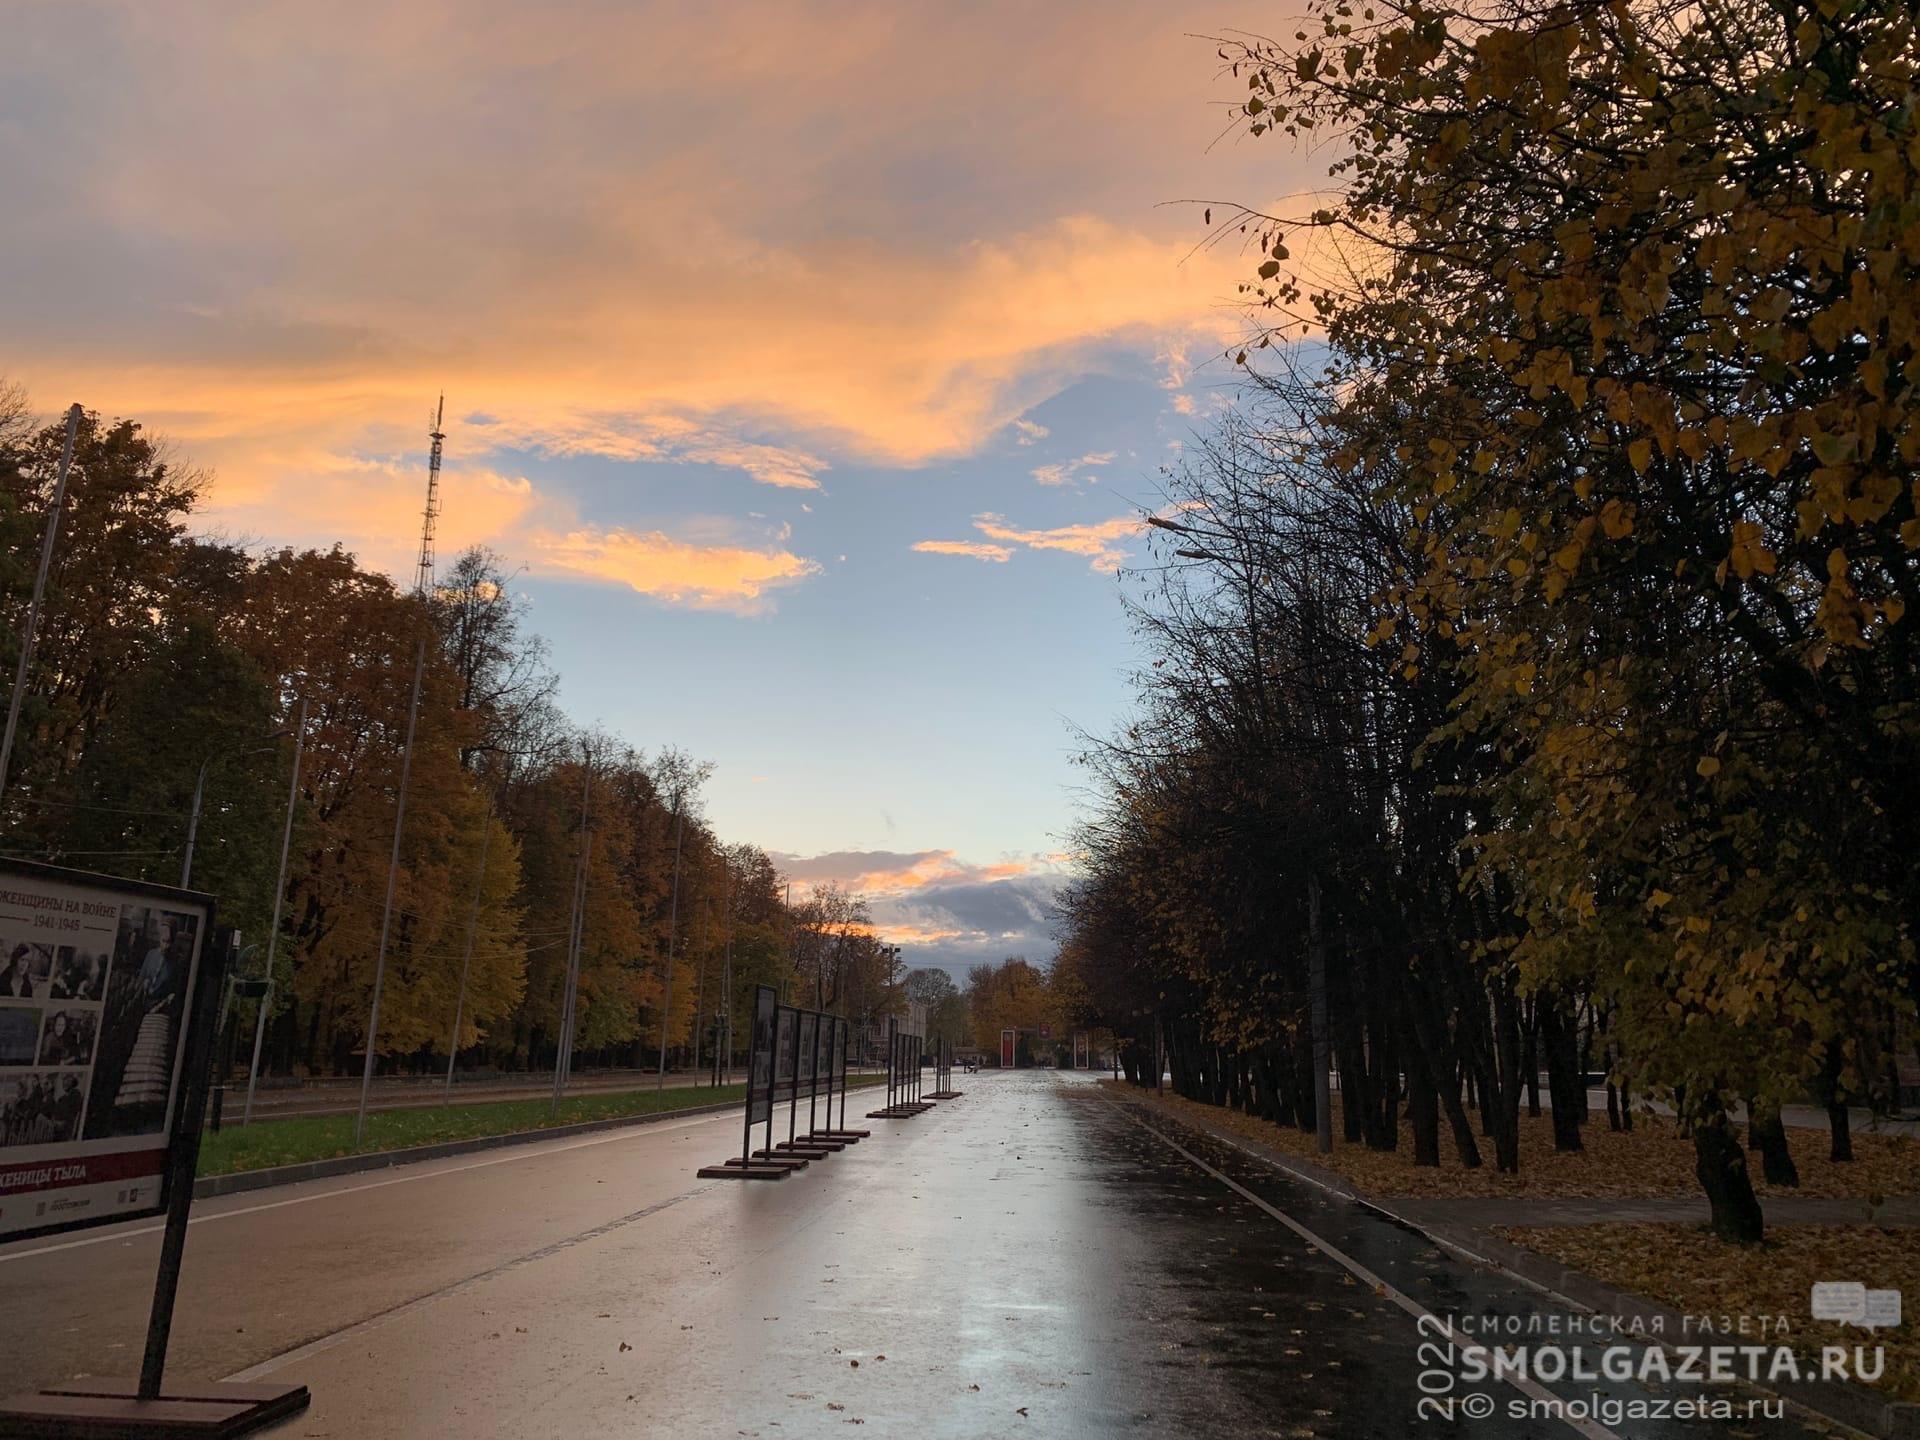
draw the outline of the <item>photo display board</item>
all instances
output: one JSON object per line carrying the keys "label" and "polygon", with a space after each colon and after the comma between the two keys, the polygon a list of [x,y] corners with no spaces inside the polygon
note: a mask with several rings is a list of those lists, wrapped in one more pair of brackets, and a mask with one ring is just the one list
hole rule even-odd
{"label": "photo display board", "polygon": [[817,1081],[817,1071],[818,1057],[816,1040],[819,1017],[814,1011],[801,1012],[799,1026],[799,1043],[800,1047],[799,1064],[800,1072],[806,1076],[810,1087]]}
{"label": "photo display board", "polygon": [[797,1017],[796,1011],[781,1005],[777,1011],[774,1076],[776,1087],[785,1086],[790,1097],[794,1092],[794,1069]]}
{"label": "photo display board", "polygon": [[184,1034],[213,918],[213,903],[204,895],[11,861],[0,863],[0,1238],[159,1213],[165,1208],[163,1174],[183,1086]]}
{"label": "photo display board", "polygon": [[774,1071],[773,1067],[777,997],[772,987],[758,986],[750,1040],[748,1119],[749,1125],[769,1120],[772,1112]]}

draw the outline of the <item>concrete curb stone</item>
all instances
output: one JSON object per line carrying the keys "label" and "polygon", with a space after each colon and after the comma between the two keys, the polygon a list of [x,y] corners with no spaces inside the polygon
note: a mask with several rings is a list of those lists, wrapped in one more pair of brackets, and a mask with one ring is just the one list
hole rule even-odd
{"label": "concrete curb stone", "polygon": [[463,1155],[506,1146],[575,1136],[617,1128],[738,1109],[743,1102],[734,1101],[608,1118],[497,1135],[340,1157],[198,1178],[193,1189],[195,1200]]}

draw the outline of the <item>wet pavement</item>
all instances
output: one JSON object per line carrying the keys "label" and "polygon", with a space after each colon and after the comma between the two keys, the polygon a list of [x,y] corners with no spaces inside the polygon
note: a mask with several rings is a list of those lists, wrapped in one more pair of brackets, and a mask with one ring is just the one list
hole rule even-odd
{"label": "wet pavement", "polygon": [[[1543,1324],[1567,1319],[1536,1293],[1445,1256],[1416,1232],[1282,1174],[1078,1074],[1024,1072],[964,1077],[965,1096],[910,1120],[868,1121],[873,1137],[778,1184],[698,1180],[694,1170],[738,1149],[737,1112],[204,1203],[189,1241],[173,1363],[186,1376],[303,1380],[314,1392],[312,1409],[274,1434],[326,1436],[816,1436],[1039,1436],[1532,1437],[1805,1436],[1796,1420],[1740,1418],[1566,1423],[1514,1412],[1565,1393],[1644,1401],[1700,1396],[1691,1385],[1653,1393],[1630,1383],[1536,1387],[1461,1382],[1420,1313]],[[69,1240],[0,1247],[0,1341],[9,1389],[135,1365],[158,1236],[137,1225]]]}

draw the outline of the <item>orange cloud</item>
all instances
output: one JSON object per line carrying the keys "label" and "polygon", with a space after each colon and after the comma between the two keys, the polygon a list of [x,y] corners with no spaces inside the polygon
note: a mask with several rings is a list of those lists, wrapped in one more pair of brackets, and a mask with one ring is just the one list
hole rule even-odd
{"label": "orange cloud", "polygon": [[1031,472],[1033,478],[1044,486],[1057,486],[1071,485],[1078,475],[1088,469],[1107,466],[1115,459],[1115,452],[1108,451],[1087,454],[1073,460],[1044,465],[1034,468]]}
{"label": "orange cloud", "polygon": [[915,552],[961,556],[999,563],[1004,563],[1010,559],[1012,552],[1009,547],[985,542],[928,540],[915,543],[912,548]]}
{"label": "orange cloud", "polygon": [[[805,492],[849,460],[908,467],[974,452],[998,435],[1037,442],[1031,408],[1103,368],[1221,346],[1243,328],[1234,294],[1249,257],[1202,246],[1198,215],[1158,204],[1194,192],[1263,198],[1322,165],[1270,147],[1213,146],[1221,88],[1214,52],[1193,29],[1258,24],[1266,7],[1224,0],[1185,16],[1158,0],[965,7],[795,4],[769,7],[587,6],[557,26],[536,7],[262,2],[237,19],[212,7],[29,7],[8,36],[18,54],[89,53],[97,87],[48,92],[32,119],[56,143],[32,178],[31,225],[0,227],[0,274],[36,277],[7,315],[20,380],[49,408],[73,399],[147,421],[217,473],[208,523],[291,540],[323,541],[367,515],[366,558],[404,570],[413,546],[405,524],[380,548],[385,520],[418,505],[421,409],[444,388],[452,399],[449,459],[511,473],[514,450],[684,463]],[[503,538],[535,517],[492,498],[471,510],[472,538]],[[352,456],[407,456],[390,474],[335,464]],[[449,498],[448,531],[468,523]]]}
{"label": "orange cloud", "polygon": [[985,864],[963,861],[954,850],[932,850],[915,852],[849,851],[806,857],[779,854],[773,858],[792,879],[810,883],[833,882],[852,892],[877,897],[898,897],[933,888],[1061,873],[1062,855],[1036,855]]}
{"label": "orange cloud", "polygon": [[747,613],[760,612],[770,592],[796,583],[820,571],[817,563],[781,549],[755,549],[730,545],[701,545],[675,539],[657,531],[638,533],[617,528],[582,527],[560,535],[534,537],[540,568],[621,584],[639,593],[674,604]]}
{"label": "orange cloud", "polygon": [[989,513],[976,517],[975,527],[993,540],[1040,550],[1055,550],[1087,557],[1095,571],[1110,572],[1120,570],[1129,554],[1119,542],[1136,534],[1143,523],[1135,516],[1122,516],[1100,522],[1084,523],[1044,529],[1021,529],[1010,524],[1001,516]]}
{"label": "orange cloud", "polygon": [[850,926],[852,933],[874,936],[893,943],[908,945],[928,945],[947,940],[972,936],[975,932],[959,928],[920,924],[897,920],[884,923]]}
{"label": "orange cloud", "polygon": [[[52,335],[29,383],[50,394],[80,393],[106,408],[137,412],[204,455],[206,440],[223,446],[221,501],[279,487],[272,456],[293,427],[340,453],[418,444],[414,426],[391,426],[444,388],[457,410],[496,417],[479,426],[450,425],[450,446],[483,455],[508,447],[639,460],[676,459],[741,469],[766,484],[817,489],[824,446],[871,462],[907,466],[968,453],[1087,368],[1086,345],[1134,333],[1145,342],[1221,343],[1240,323],[1212,309],[1236,272],[1212,261],[1183,263],[1185,241],[1159,241],[1093,216],[1071,216],[1007,239],[977,241],[955,253],[848,254],[846,247],[761,255],[766,274],[749,307],[719,257],[707,251],[661,254],[617,284],[589,275],[559,293],[474,296],[473,324],[484,319],[491,338],[485,351],[420,355],[401,337],[434,332],[435,315],[396,295],[382,322],[386,339],[371,350],[343,333],[338,351],[275,353],[248,342],[255,332],[236,314],[228,354],[147,367],[105,362]],[[771,445],[740,434],[750,415],[752,427],[814,437],[804,445]],[[742,335],[779,335],[779,344],[742,343]]]}
{"label": "orange cloud", "polygon": [[741,470],[758,482],[782,488],[817,490],[822,486],[817,476],[829,468],[828,462],[800,448],[734,439],[684,415],[655,414],[568,414],[540,422],[489,415],[463,423],[461,439],[472,449],[484,454],[501,449],[535,450],[551,456],[590,455],[599,458],[630,461],[674,461]]}

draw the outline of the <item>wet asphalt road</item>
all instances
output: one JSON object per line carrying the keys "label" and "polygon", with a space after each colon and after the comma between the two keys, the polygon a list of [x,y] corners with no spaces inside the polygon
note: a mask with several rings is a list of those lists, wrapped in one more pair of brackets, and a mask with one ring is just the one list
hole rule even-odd
{"label": "wet asphalt road", "polygon": [[[1416,1313],[1558,1318],[1540,1297],[1442,1255],[1415,1233],[1286,1177],[1076,1074],[1026,1073],[964,1077],[965,1096],[910,1120],[864,1121],[873,1138],[776,1185],[697,1180],[693,1171],[738,1149],[737,1112],[203,1203],[189,1241],[173,1361],[183,1375],[304,1380],[315,1404],[275,1434],[326,1436],[814,1436],[1039,1436],[1534,1437],[1804,1436],[1797,1421],[1631,1421],[1583,1428],[1508,1413],[1527,1397],[1507,1384],[1454,1385],[1454,1419],[1420,1411],[1440,1352],[1423,1348]],[[135,1367],[158,1235],[133,1225],[58,1241],[0,1246],[0,1352],[8,1391],[81,1373],[123,1374]],[[1469,1419],[1457,1402],[1484,1391],[1495,1413]],[[1623,1400],[1648,1394],[1623,1383],[1599,1388]]]}

